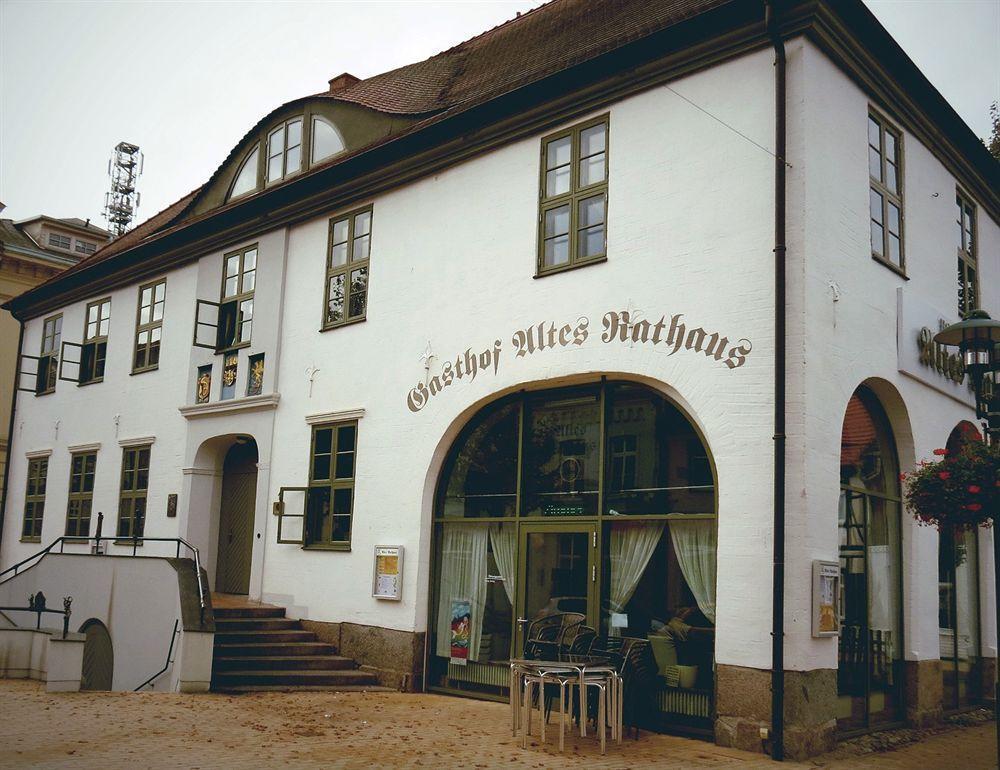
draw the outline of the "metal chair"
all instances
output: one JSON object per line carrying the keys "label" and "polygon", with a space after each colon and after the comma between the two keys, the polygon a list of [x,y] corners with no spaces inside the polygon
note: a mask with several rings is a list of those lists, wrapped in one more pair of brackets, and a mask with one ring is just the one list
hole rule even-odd
{"label": "metal chair", "polygon": [[582,624],[585,620],[585,615],[578,613],[554,613],[531,622],[525,635],[524,652],[524,657],[528,659],[540,659],[557,660],[566,632],[574,627]]}

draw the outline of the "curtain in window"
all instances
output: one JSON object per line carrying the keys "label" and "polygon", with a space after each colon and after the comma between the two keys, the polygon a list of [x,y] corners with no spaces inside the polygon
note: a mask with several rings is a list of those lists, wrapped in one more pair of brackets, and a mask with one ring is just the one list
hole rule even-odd
{"label": "curtain in window", "polygon": [[871,639],[873,676],[885,678],[887,682],[892,683],[892,661],[896,658],[899,639],[900,578],[898,557],[900,540],[898,503],[877,498],[869,498],[870,514],[868,533],[870,544],[867,549],[869,621]]}
{"label": "curtain in window", "polygon": [[[609,555],[610,565],[610,599],[613,612],[623,612],[625,606],[634,593],[639,582],[662,535],[664,524],[660,523],[616,523],[611,526]],[[617,635],[618,629],[612,626],[611,633]]]}
{"label": "curtain in window", "polygon": [[469,649],[468,659],[472,662],[478,660],[483,623],[486,593],[488,527],[471,525],[447,525],[443,530],[436,650],[438,655],[449,658],[451,654],[451,623],[452,601],[469,600],[471,611]]}
{"label": "curtain in window", "polygon": [[503,579],[503,587],[512,607],[514,605],[515,587],[516,525],[512,523],[499,523],[490,526],[489,533],[493,553],[499,572]]}
{"label": "curtain in window", "polygon": [[716,558],[717,546],[716,523],[714,519],[703,519],[681,520],[670,520],[669,529],[675,554],[685,579],[701,611],[709,621],[715,624],[716,616],[716,585],[717,563]]}

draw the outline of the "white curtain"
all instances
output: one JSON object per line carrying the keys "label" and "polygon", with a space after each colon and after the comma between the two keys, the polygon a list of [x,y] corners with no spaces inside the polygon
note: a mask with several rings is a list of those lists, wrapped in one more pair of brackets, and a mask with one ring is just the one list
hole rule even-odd
{"label": "white curtain", "polygon": [[[664,527],[663,523],[623,523],[613,523],[611,528],[609,553],[610,563],[610,599],[613,612],[623,612],[625,606],[633,594],[661,537]],[[612,633],[618,630],[612,626]]]}
{"label": "white curtain", "polygon": [[717,539],[716,532],[716,523],[714,519],[671,519],[669,526],[674,551],[685,579],[701,611],[709,621],[715,624],[716,614]]}
{"label": "white curtain", "polygon": [[515,588],[516,526],[512,523],[499,523],[490,526],[489,533],[493,553],[499,572],[503,579],[503,586],[512,608],[514,604]]}
{"label": "white curtain", "polygon": [[451,636],[452,602],[456,600],[470,601],[471,615],[468,661],[478,661],[486,594],[488,527],[480,525],[456,525],[446,525],[443,529],[436,651],[439,656],[451,658]]}

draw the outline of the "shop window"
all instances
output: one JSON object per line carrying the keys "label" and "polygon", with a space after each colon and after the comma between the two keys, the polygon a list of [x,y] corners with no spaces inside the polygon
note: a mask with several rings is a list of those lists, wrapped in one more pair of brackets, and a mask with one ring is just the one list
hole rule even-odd
{"label": "shop window", "polygon": [[541,174],[541,188],[537,274],[544,274],[600,260],[606,256],[606,233],[608,182],[608,120],[605,116],[542,139]]}
{"label": "shop window", "polygon": [[602,650],[642,642],[648,664],[644,682],[655,706],[646,714],[649,724],[694,730],[710,729],[713,712],[717,541],[714,484],[708,451],[687,418],[670,402],[645,386],[618,382],[513,395],[488,406],[473,417],[455,441],[444,462],[435,508],[433,605],[428,677],[432,686],[491,696],[506,696],[510,657],[522,657],[532,649],[527,639],[533,624],[554,615],[572,615]]}
{"label": "shop window", "polygon": [[[285,487],[281,489],[275,511],[278,516],[277,539],[279,543],[296,543],[308,548],[339,550],[350,550],[352,519],[354,503],[358,422],[353,421],[313,427],[311,444],[308,487]],[[299,519],[298,534],[288,532],[295,529],[289,519]]]}
{"label": "shop window", "polygon": [[324,330],[355,321],[363,320],[366,316],[370,250],[371,246],[373,210],[369,207],[330,221],[325,295]]}
{"label": "shop window", "polygon": [[266,143],[267,153],[266,179],[269,184],[299,172],[302,165],[302,117],[297,117],[284,123],[269,133]]}
{"label": "shop window", "polygon": [[97,455],[96,452],[83,452],[71,454],[69,489],[65,535],[73,537],[88,537],[89,533]]}
{"label": "shop window", "polygon": [[889,423],[874,394],[861,387],[849,402],[843,425],[840,468],[841,490],[838,516],[843,613],[839,643],[838,694],[838,724],[841,730],[862,730],[897,721],[902,717],[902,682],[904,674],[902,656],[900,497],[898,463]]}
{"label": "shop window", "polygon": [[218,354],[250,345],[254,311],[254,297],[258,251],[257,244],[224,256],[223,278],[219,302],[196,300],[195,327],[193,345],[214,350]]}
{"label": "shop window", "polygon": [[133,364],[133,374],[158,369],[162,331],[166,279],[140,287],[138,303],[136,333]]}
{"label": "shop window", "polygon": [[976,207],[959,192],[956,196],[956,231],[958,294],[958,308],[960,316],[964,318],[972,311],[978,308],[979,297],[978,284],[976,222]]}
{"label": "shop window", "polygon": [[[983,698],[983,675],[980,647],[978,530],[960,530],[953,528],[942,528],[939,533],[938,575],[939,587],[939,649],[942,671],[943,708],[949,711],[967,708],[981,702]],[[981,435],[971,423],[963,422],[953,430],[946,446],[949,456],[959,453],[967,442],[983,441]]]}
{"label": "shop window", "polygon": [[29,459],[25,496],[25,504],[21,537],[21,541],[40,542],[41,538],[46,492],[48,465],[48,457]]}
{"label": "shop window", "polygon": [[870,180],[870,227],[872,257],[901,272],[905,269],[903,245],[902,156],[902,134],[880,116],[870,112],[868,119],[868,145]]}
{"label": "shop window", "polygon": [[82,344],[62,342],[59,369],[59,379],[76,382],[79,386],[103,381],[110,323],[111,300],[108,298],[87,304],[85,316],[84,340]]}
{"label": "shop window", "polygon": [[248,357],[248,372],[246,394],[248,396],[256,396],[261,394],[263,389],[264,365],[265,355],[263,353]]}
{"label": "shop window", "polygon": [[147,445],[136,447],[125,447],[123,452],[117,536],[120,540],[143,536],[145,523],[151,447]]}

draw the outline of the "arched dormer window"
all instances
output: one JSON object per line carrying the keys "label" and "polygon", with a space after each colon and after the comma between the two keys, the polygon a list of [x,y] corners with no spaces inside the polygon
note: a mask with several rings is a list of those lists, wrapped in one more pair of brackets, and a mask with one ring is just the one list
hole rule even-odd
{"label": "arched dormer window", "polygon": [[241,165],[234,182],[229,197],[231,199],[241,196],[253,191],[257,188],[258,180],[258,172],[259,146],[255,146],[248,154]]}
{"label": "arched dormer window", "polygon": [[267,146],[267,170],[266,179],[269,184],[299,172],[302,166],[302,119],[300,115],[287,121],[268,133]]}
{"label": "arched dormer window", "polygon": [[325,119],[313,115],[311,126],[311,155],[310,162],[313,164],[344,151],[345,145],[337,129]]}

